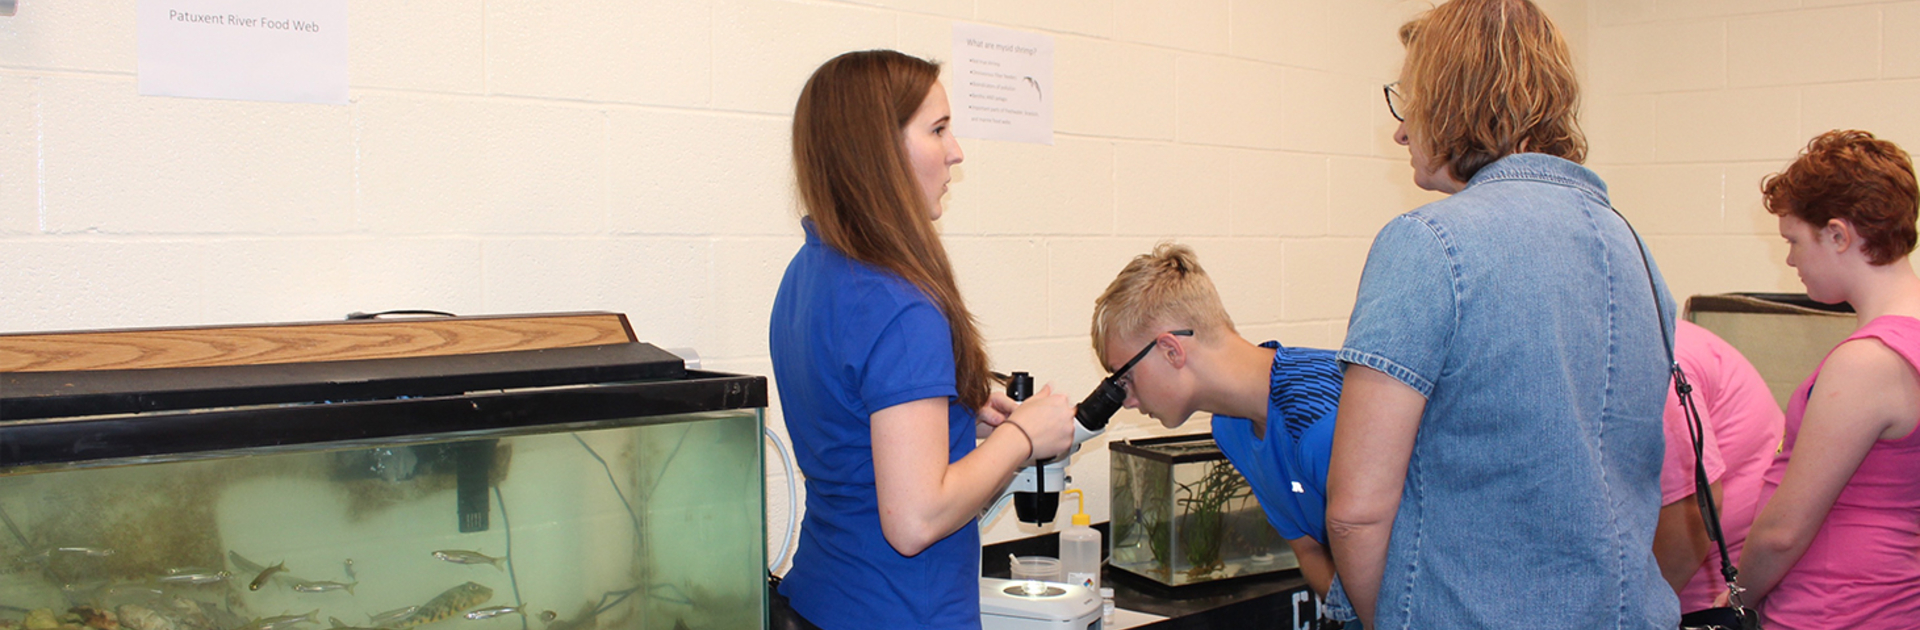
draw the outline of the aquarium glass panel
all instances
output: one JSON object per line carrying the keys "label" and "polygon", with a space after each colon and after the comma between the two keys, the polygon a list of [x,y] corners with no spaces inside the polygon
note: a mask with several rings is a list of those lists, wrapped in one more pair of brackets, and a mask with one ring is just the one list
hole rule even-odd
{"label": "aquarium glass panel", "polygon": [[1242,475],[1228,462],[1208,435],[1128,440],[1111,448],[1110,470],[1113,537],[1110,566],[1170,588],[1296,568],[1298,564],[1287,545],[1269,523]]}
{"label": "aquarium glass panel", "polygon": [[0,473],[0,630],[276,630],[346,628],[533,630],[761,628],[765,619],[765,531],[760,409],[748,409],[568,425],[564,431],[473,434],[372,444],[233,452],[164,462]]}

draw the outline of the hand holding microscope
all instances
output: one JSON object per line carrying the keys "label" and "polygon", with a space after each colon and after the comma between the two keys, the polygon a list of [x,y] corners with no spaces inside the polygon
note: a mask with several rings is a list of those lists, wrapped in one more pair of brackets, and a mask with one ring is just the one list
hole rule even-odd
{"label": "hand holding microscope", "polygon": [[[1057,512],[1060,494],[1067,482],[1066,467],[1071,457],[1085,441],[1103,433],[1114,414],[1123,407],[1128,394],[1119,381],[1152,350],[1151,344],[1102,381],[1075,409],[1074,437],[1067,451],[1052,459],[1036,463],[1018,473],[1012,482],[991,505],[982,521],[983,526],[995,519],[1009,500],[1013,502],[1018,521],[1038,525],[1051,524]],[[1023,401],[1033,394],[1033,379],[1027,372],[1013,372],[1009,380],[1006,393],[1016,401]]]}

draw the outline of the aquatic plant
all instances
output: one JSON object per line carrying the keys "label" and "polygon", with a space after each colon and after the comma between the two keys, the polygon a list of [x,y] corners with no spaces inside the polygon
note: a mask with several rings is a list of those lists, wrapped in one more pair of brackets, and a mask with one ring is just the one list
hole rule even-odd
{"label": "aquatic plant", "polygon": [[1241,475],[1225,462],[1214,462],[1208,465],[1208,472],[1200,479],[1190,484],[1179,484],[1183,496],[1176,501],[1182,508],[1181,538],[1184,555],[1190,567],[1186,573],[1190,579],[1200,579],[1208,576],[1224,567],[1221,552],[1224,534],[1223,512],[1233,502],[1251,497],[1250,487]]}

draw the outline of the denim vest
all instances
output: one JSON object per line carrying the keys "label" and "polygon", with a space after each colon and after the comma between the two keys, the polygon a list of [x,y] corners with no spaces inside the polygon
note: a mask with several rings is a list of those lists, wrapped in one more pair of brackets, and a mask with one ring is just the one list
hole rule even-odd
{"label": "denim vest", "polygon": [[1661,575],[1650,549],[1661,498],[1662,420],[1669,362],[1662,331],[1673,326],[1673,304],[1655,265],[1644,261],[1634,236],[1609,207],[1604,182],[1581,165],[1542,154],[1517,154],[1485,166],[1458,193],[1399,216],[1379,231],[1367,260],[1340,360],[1376,369],[1412,387],[1427,398],[1408,468],[1376,608],[1376,628],[1674,628],[1679,614],[1676,597]]}

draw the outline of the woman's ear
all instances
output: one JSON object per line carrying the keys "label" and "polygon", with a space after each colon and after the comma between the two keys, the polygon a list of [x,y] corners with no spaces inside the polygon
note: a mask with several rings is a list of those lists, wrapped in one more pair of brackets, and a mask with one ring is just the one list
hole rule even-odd
{"label": "woman's ear", "polygon": [[1842,253],[1850,250],[1859,240],[1858,234],[1850,222],[1837,218],[1831,218],[1822,228],[1819,235],[1824,244],[1830,244],[1836,253]]}

